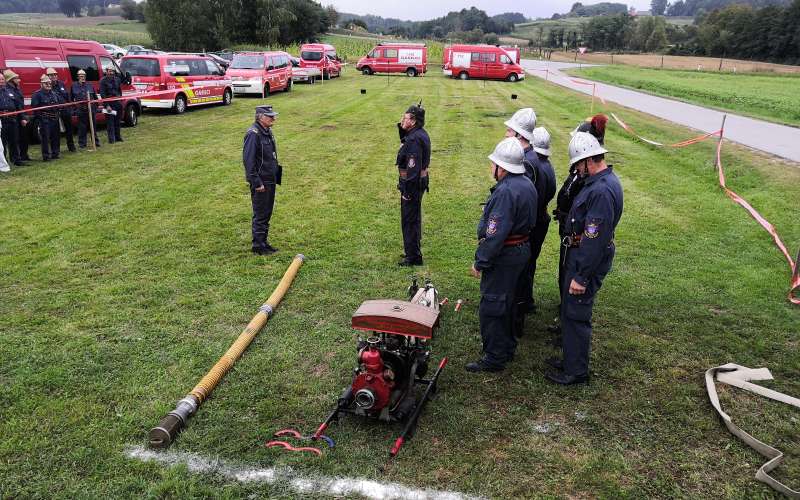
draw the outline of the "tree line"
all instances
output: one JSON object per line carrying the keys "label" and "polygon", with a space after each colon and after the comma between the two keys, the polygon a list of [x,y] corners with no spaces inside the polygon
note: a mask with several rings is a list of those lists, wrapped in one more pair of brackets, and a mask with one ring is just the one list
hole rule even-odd
{"label": "tree line", "polygon": [[217,50],[239,44],[279,45],[285,46],[298,42],[315,40],[332,24],[329,12],[318,3],[311,0],[148,0],[145,14],[148,30],[156,45],[165,49],[185,51]]}
{"label": "tree line", "polygon": [[724,8],[732,4],[749,5],[755,8],[761,8],[776,5],[785,7],[790,5],[790,0],[681,0],[668,4],[666,0],[654,0],[652,7],[652,12],[657,15],[665,14],[669,16],[688,16],[693,17]]}

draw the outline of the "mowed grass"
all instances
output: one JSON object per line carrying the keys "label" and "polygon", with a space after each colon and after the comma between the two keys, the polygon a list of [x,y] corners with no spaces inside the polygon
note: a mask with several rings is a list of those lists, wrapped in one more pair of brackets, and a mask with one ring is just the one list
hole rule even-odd
{"label": "mowed grass", "polygon": [[[544,382],[544,358],[556,354],[544,329],[556,314],[557,233],[552,226],[540,259],[537,295],[541,311],[529,321],[515,360],[503,374],[471,375],[462,368],[479,355],[478,281],[468,275],[476,241],[475,227],[492,181],[486,157],[505,132],[503,121],[519,107],[532,105],[553,136],[554,163],[560,180],[566,173],[568,132],[589,113],[590,100],[536,79],[518,83],[370,77],[349,72],[339,79],[267,98],[280,113],[275,129],[285,181],[278,192],[270,240],[281,252],[267,258],[250,255],[250,202],[241,164],[241,140],[261,99],[236,98],[232,106],[195,109],[182,116],[146,113],[137,129],[124,129],[124,143],[17,169],[0,179],[0,297],[0,497],[303,497],[287,485],[243,484],[126,458],[125,447],[146,444],[147,433],[221,356],[270,293],[297,252],[309,258],[271,320],[171,448],[257,467],[289,466],[300,476],[334,475],[394,481],[415,487],[445,489],[497,498],[550,497],[773,497],[771,490],[753,478],[764,459],[728,434],[707,400],[702,374],[707,368],[731,361],[750,367],[769,366],[777,380],[763,384],[796,396],[800,394],[800,310],[784,300],[790,272],[768,235],[717,187],[710,142],[678,151],[653,149],[610,127],[606,143],[625,190],[625,213],[616,234],[617,257],[596,304],[591,386],[562,388]],[[338,446],[321,458],[260,447],[276,430],[287,427],[314,430],[351,378],[357,336],[349,327],[351,313],[367,298],[402,298],[411,272],[395,265],[402,252],[394,159],[398,143],[395,124],[405,107],[421,98],[425,105],[433,144],[431,192],[424,199],[423,273],[451,300],[468,300],[460,314],[445,307],[433,345],[434,360],[449,356],[437,397],[424,411],[417,434],[388,469],[382,470],[399,428],[348,418],[328,431]],[[729,184],[771,220],[794,250],[799,243],[800,169],[726,144],[723,153]],[[776,475],[799,488],[800,467],[797,410],[721,387],[722,404],[740,426],[788,454]],[[612,107],[643,134],[674,142],[692,134],[628,110]]]}
{"label": "mowed grass", "polygon": [[677,98],[685,101],[795,126],[800,126],[800,96],[797,91],[800,86],[800,75],[789,75],[743,74],[651,69],[616,65],[586,68],[574,71],[575,74],[591,79],[644,91],[658,95]]}

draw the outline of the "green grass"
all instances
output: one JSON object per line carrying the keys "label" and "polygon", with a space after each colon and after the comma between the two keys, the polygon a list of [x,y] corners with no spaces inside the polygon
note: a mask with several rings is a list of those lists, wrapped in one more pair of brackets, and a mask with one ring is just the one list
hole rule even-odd
{"label": "green grass", "polygon": [[800,85],[800,75],[775,75],[722,73],[639,68],[631,66],[603,66],[574,70],[574,74],[588,78],[613,84],[641,90],[658,95],[677,98],[682,100],[772,121],[796,126],[800,125],[800,96],[796,90]]}
{"label": "green grass", "polygon": [[[558,388],[543,381],[543,359],[555,353],[544,330],[556,313],[557,233],[551,227],[538,268],[540,314],[532,318],[510,370],[498,375],[468,375],[462,367],[479,355],[478,282],[468,275],[475,244],[475,226],[491,183],[486,156],[506,131],[502,122],[520,106],[532,105],[553,136],[554,163],[559,179],[564,177],[569,131],[589,113],[590,100],[534,79],[518,84],[428,78],[365,77],[348,71],[343,78],[268,98],[280,113],[275,129],[285,179],[278,193],[270,240],[281,252],[267,259],[250,255],[250,202],[241,167],[241,141],[260,99],[236,99],[232,106],[193,110],[181,116],[148,112],[136,129],[124,129],[125,142],[18,169],[0,178],[0,298],[0,497],[164,497],[289,498],[302,496],[280,485],[243,484],[126,458],[124,448],[145,443],[148,430],[185,395],[228,347],[275,286],[296,252],[309,257],[273,318],[180,436],[172,449],[258,466],[290,466],[297,474],[358,476],[500,498],[545,497],[774,497],[753,475],[765,460],[728,433],[707,402],[702,375],[706,368],[730,361],[774,370],[774,389],[800,396],[800,309],[786,303],[787,265],[764,231],[718,189],[711,162],[713,143],[676,151],[653,149],[612,128],[605,137],[626,194],[625,212],[617,232],[617,257],[596,305],[591,386]],[[402,251],[394,158],[398,144],[395,124],[404,108],[423,97],[433,144],[431,193],[424,198],[424,269],[445,296],[469,300],[460,314],[446,308],[433,345],[435,359],[450,356],[436,400],[426,408],[417,434],[385,474],[380,470],[398,428],[347,419],[329,431],[339,446],[322,459],[259,447],[275,430],[286,427],[315,428],[348,382],[355,359],[355,334],[349,327],[350,315],[365,298],[402,298],[410,272],[395,265]],[[800,170],[727,144],[723,153],[730,185],[769,218],[794,249],[799,235]],[[789,454],[777,475],[800,488],[797,410],[723,389],[722,403],[740,426]],[[645,135],[673,143],[691,134],[633,111],[611,107]],[[544,423],[553,430],[545,435],[534,430]]]}

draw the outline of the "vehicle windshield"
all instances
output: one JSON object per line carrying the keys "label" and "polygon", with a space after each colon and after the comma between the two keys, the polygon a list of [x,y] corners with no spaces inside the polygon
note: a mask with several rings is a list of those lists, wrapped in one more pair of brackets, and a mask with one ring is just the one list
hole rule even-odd
{"label": "vehicle windshield", "polygon": [[155,59],[145,58],[127,58],[122,61],[121,67],[122,73],[128,72],[133,76],[145,76],[149,77],[154,76],[160,76],[159,62]]}
{"label": "vehicle windshield", "polygon": [[318,61],[322,60],[322,52],[316,51],[304,51],[302,52],[301,53],[301,58],[305,60],[312,61]]}
{"label": "vehicle windshield", "polygon": [[249,55],[235,55],[230,67],[232,69],[263,69],[265,65],[265,56]]}

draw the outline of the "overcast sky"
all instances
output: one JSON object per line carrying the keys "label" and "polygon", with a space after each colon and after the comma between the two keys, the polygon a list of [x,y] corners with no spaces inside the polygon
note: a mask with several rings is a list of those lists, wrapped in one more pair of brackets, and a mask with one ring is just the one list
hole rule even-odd
{"label": "overcast sky", "polygon": [[[530,18],[549,17],[554,13],[564,13],[569,11],[573,3],[578,0],[463,0],[373,0],[369,1],[359,0],[321,0],[322,5],[333,5],[338,11],[364,15],[370,14],[407,20],[426,20],[443,16],[450,12],[474,6],[485,11],[490,15],[506,12],[520,12]],[[616,0],[629,6],[633,6],[639,10],[649,10],[650,0]],[[584,1],[582,3],[589,5],[600,1]]]}

